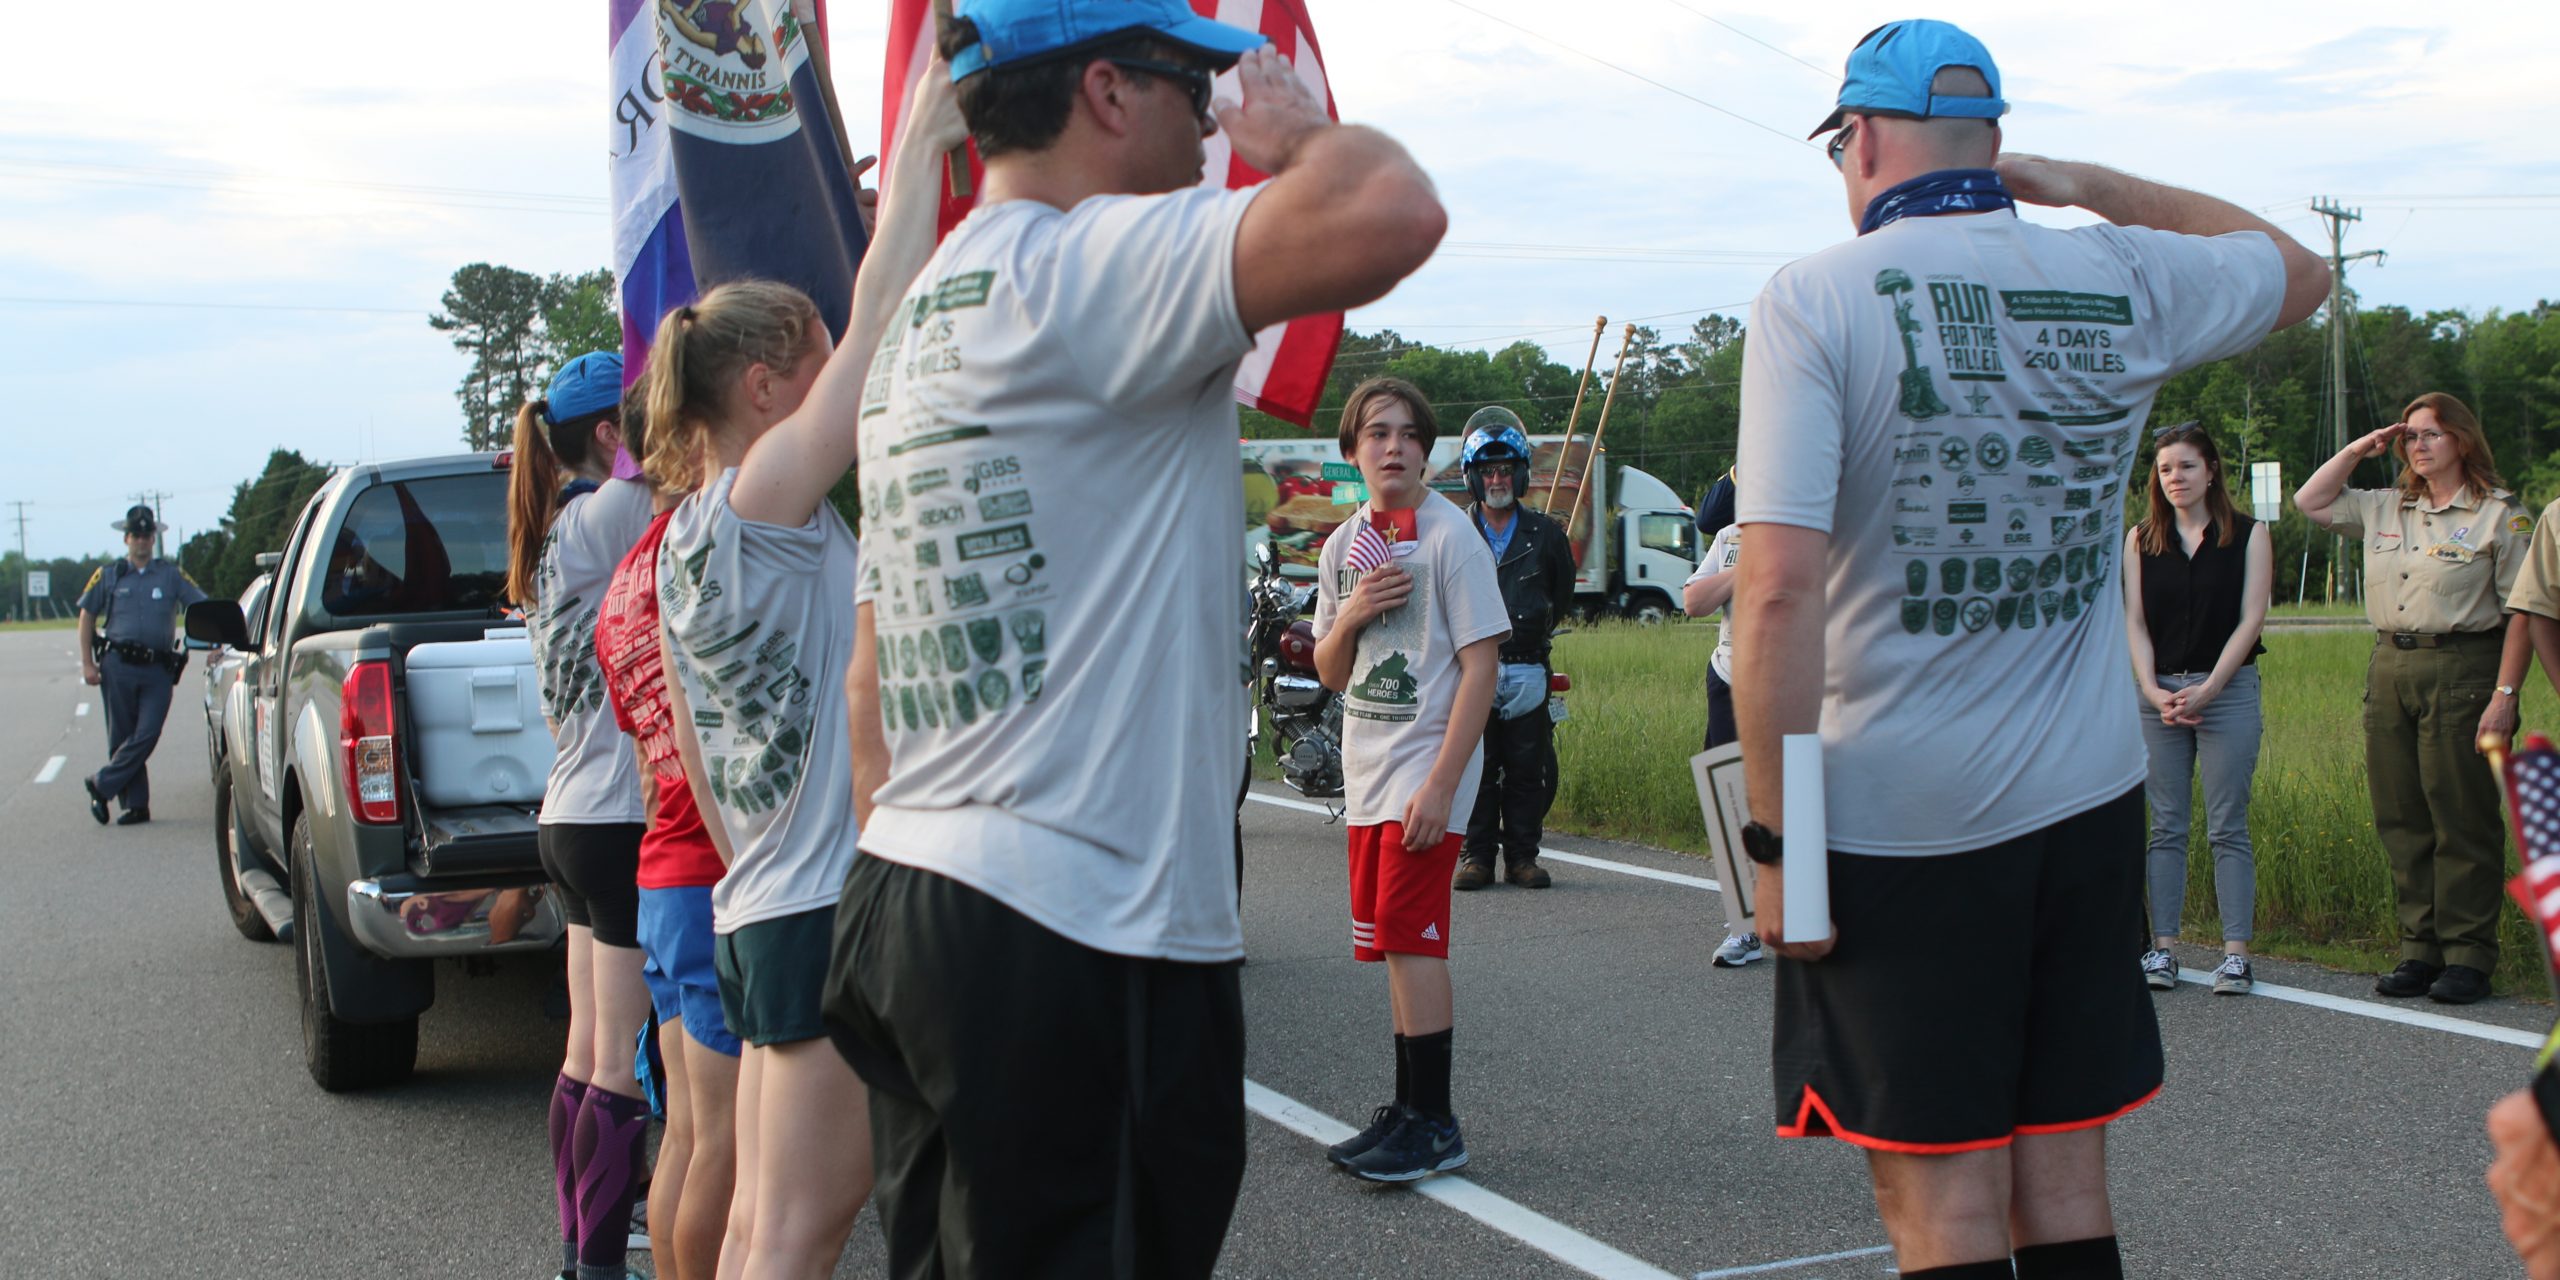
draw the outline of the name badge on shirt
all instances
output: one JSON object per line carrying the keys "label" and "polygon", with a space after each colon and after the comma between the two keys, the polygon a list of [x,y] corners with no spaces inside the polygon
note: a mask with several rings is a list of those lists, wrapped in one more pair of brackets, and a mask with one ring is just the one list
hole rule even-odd
{"label": "name badge on shirt", "polygon": [[2469,564],[2478,556],[2477,551],[2456,541],[2449,541],[2435,545],[2427,553],[2433,558],[2443,562],[2457,564]]}
{"label": "name badge on shirt", "polygon": [[163,592],[161,588],[153,587],[151,590],[151,599],[158,600],[163,598]]}

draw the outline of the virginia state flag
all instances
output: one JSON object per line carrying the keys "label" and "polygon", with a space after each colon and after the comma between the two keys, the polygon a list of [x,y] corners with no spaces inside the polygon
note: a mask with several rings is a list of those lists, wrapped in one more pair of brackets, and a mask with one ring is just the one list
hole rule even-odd
{"label": "virginia state flag", "polygon": [[[633,370],[629,337],[635,327],[651,329],[666,309],[690,300],[676,282],[676,266],[689,266],[691,291],[704,292],[723,281],[751,277],[778,280],[807,292],[838,337],[848,315],[854,277],[866,246],[845,148],[822,86],[815,45],[824,35],[811,0],[609,0],[617,27],[617,72],[625,44],[654,52],[654,66],[640,66],[636,101],[617,96],[617,104],[654,116],[649,136],[622,124],[616,155],[617,260],[630,262],[625,277],[626,366]],[[646,150],[653,139],[664,148],[662,162]]]}
{"label": "virginia state flag", "polygon": [[[1332,364],[1344,326],[1340,312],[1299,318],[1264,330],[1238,370],[1235,392],[1238,402],[1302,426],[1308,426]],[[1303,0],[1188,0],[1196,13],[1239,27],[1262,32],[1338,119],[1320,51]],[[932,0],[892,0],[883,93],[881,172],[887,173],[906,108],[931,53],[934,39]],[[1268,177],[1235,157],[1223,132],[1207,139],[1203,184],[1235,189],[1252,186]],[[947,233],[970,209],[972,201],[952,196],[945,182],[940,230]],[[1220,96],[1232,100],[1242,96],[1234,71],[1219,76]],[[978,163],[972,147],[969,157],[975,191]],[[969,0],[956,0],[955,9],[965,17]]]}
{"label": "virginia state flag", "polygon": [[[692,301],[696,294],[676,183],[654,17],[649,0],[608,0],[611,62],[609,160],[613,229],[613,269],[618,280],[625,387],[638,379],[657,324],[666,311]],[[638,474],[627,453],[617,459],[616,473],[627,478]]]}

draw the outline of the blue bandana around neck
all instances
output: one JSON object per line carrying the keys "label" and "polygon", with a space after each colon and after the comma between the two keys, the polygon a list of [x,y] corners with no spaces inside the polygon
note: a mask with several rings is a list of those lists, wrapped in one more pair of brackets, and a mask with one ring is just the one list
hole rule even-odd
{"label": "blue bandana around neck", "polygon": [[1859,228],[1859,235],[1869,234],[1901,218],[1952,213],[1972,213],[2015,208],[2015,201],[1993,169],[1952,169],[1932,172],[1896,185],[1875,197],[1867,206]]}

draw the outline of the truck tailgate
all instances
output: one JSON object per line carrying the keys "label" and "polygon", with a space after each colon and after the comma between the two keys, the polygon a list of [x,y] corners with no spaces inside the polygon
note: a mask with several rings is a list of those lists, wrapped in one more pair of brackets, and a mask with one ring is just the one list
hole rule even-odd
{"label": "truck tailgate", "polygon": [[428,877],[477,876],[491,873],[540,872],[536,818],[532,812],[515,806],[495,805],[438,810],[422,815],[422,832],[415,873]]}

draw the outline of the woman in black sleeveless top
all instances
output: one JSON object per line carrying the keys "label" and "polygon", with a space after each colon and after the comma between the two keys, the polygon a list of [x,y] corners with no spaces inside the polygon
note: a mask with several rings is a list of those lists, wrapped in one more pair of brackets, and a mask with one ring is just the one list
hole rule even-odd
{"label": "woman in black sleeveless top", "polygon": [[2195,775],[2201,771],[2225,955],[2212,980],[2218,994],[2245,994],[2253,988],[2247,945],[2253,935],[2254,861],[2246,819],[2262,724],[2256,666],[2272,581],[2272,554],[2268,530],[2234,508],[2218,451],[2208,433],[2191,423],[2166,429],[2156,437],[2147,520],[2128,532],[2124,556],[2127,624],[2149,762],[2147,789],[2152,824],[2147,859],[2154,947],[2141,958],[2145,978],[2154,989],[2174,989],[2179,969],[2170,948],[2181,929],[2188,863],[2191,799]]}

